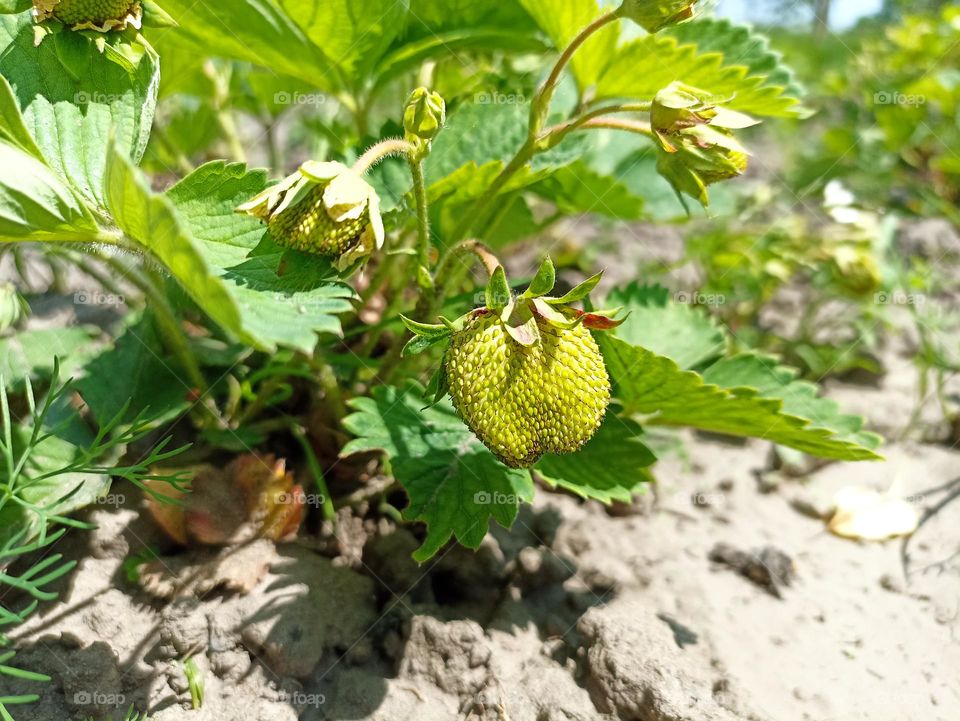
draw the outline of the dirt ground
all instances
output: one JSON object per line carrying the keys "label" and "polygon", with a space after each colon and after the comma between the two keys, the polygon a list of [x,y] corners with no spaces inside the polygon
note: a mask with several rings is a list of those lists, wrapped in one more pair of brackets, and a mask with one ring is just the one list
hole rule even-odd
{"label": "dirt ground", "polygon": [[[945,431],[932,401],[916,434],[884,445],[885,463],[781,466],[768,442],[738,443],[689,434],[683,452],[666,452],[656,471],[659,483],[631,506],[609,509],[542,489],[511,530],[495,529],[477,553],[452,546],[422,567],[410,560],[416,533],[366,509],[341,512],[336,530],[328,527],[278,548],[262,540],[236,549],[177,552],[144,514],[140,493],[117,485],[110,505],[97,506],[85,515],[99,529],[71,535],[55,548],[81,564],[60,586],[62,603],[46,605],[15,633],[18,666],[51,675],[49,685],[2,679],[0,694],[40,692],[40,702],[16,708],[16,721],[119,719],[131,703],[157,721],[256,721],[508,719],[512,721],[956,721],[960,715],[960,500],[930,517],[908,542],[860,543],[832,536],[825,528],[835,491],[850,484],[892,490],[925,513],[947,497],[960,468],[960,452],[933,441]],[[867,413],[873,429],[897,439],[915,404],[917,379],[908,338],[894,338],[882,358],[889,372],[878,386],[831,383],[827,392],[852,411]],[[205,686],[203,707],[193,711],[182,660],[191,657]],[[160,557],[136,578],[128,558],[148,559],[148,549],[160,549]]]}

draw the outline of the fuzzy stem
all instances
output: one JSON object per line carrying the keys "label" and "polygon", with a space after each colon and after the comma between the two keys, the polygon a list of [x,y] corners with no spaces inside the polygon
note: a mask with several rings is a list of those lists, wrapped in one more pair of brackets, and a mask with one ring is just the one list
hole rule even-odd
{"label": "fuzzy stem", "polygon": [[420,267],[429,268],[429,256],[431,243],[427,194],[422,160],[409,156],[409,163],[414,186],[414,192],[416,200],[418,224],[418,259]]}
{"label": "fuzzy stem", "polygon": [[641,121],[626,120],[610,118],[595,118],[583,123],[578,129],[605,129],[620,130],[644,135],[648,137],[653,137],[653,132],[649,123]]}
{"label": "fuzzy stem", "polygon": [[377,143],[369,148],[356,162],[352,168],[354,172],[361,175],[369,171],[372,167],[385,158],[394,155],[412,155],[415,151],[414,145],[400,138],[388,138]]}
{"label": "fuzzy stem", "polygon": [[538,91],[531,105],[531,113],[529,135],[531,139],[538,135],[546,122],[549,112],[549,107],[563,71],[570,61],[575,53],[589,37],[604,27],[620,18],[621,7],[599,17],[582,30],[570,43],[561,54],[547,79]]}

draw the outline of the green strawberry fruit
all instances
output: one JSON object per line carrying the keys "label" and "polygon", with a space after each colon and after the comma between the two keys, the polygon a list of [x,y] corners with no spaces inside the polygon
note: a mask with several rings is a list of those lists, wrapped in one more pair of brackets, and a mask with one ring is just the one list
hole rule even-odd
{"label": "green strawberry fruit", "polygon": [[51,19],[64,23],[74,29],[89,29],[103,32],[126,28],[128,23],[139,28],[142,9],[139,0],[34,0],[34,18],[39,22]]}
{"label": "green strawberry fruit", "polygon": [[578,450],[599,428],[610,400],[610,383],[600,351],[589,330],[582,325],[567,329],[554,328],[545,322],[537,322],[540,339],[527,348],[510,336],[498,314],[491,312],[477,315],[468,321],[462,331],[453,334],[445,360],[446,377],[455,409],[480,440],[509,467],[526,467],[532,465],[545,453],[565,453]]}
{"label": "green strawberry fruit", "polygon": [[344,270],[367,258],[376,249],[383,246],[384,232],[379,207],[379,199],[373,188],[359,175],[340,163],[311,161],[304,164],[299,171],[240,206],[236,211],[257,217],[266,223],[274,240],[281,246],[332,258],[339,269]]}
{"label": "green strawberry fruit", "polygon": [[600,280],[600,275],[594,276],[562,297],[547,297],[556,280],[552,263],[547,259],[525,293],[512,297],[502,266],[497,266],[486,291],[486,304],[451,322],[444,319],[443,325],[429,325],[402,318],[415,336],[404,353],[418,353],[438,343],[449,343],[444,357],[438,397],[448,390],[456,411],[477,437],[507,466],[518,468],[533,466],[543,454],[575,452],[595,434],[602,422],[611,398],[610,382],[602,356],[590,330],[610,329],[622,322],[609,319],[616,311],[586,313],[569,307],[570,303],[584,299]]}

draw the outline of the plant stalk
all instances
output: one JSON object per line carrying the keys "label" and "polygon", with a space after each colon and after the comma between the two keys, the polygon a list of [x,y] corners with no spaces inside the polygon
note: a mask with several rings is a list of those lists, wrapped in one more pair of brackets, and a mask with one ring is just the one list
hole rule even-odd
{"label": "plant stalk", "polygon": [[410,156],[416,150],[412,144],[400,138],[389,138],[379,142],[372,146],[354,163],[352,170],[356,173],[361,175],[365,173],[382,160],[389,156],[402,155]]}

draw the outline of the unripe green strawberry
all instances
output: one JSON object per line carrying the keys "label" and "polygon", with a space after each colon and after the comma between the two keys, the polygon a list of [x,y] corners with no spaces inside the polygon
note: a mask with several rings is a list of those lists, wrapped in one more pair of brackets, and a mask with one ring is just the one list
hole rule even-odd
{"label": "unripe green strawberry", "polygon": [[[610,401],[611,387],[603,359],[590,330],[607,330],[622,323],[611,318],[620,310],[587,312],[570,308],[569,304],[585,299],[600,280],[601,274],[591,277],[561,297],[548,296],[556,281],[552,262],[547,257],[525,292],[514,298],[501,265],[495,266],[485,293],[486,304],[453,321],[442,318],[442,325],[425,324],[400,316],[414,336],[404,350],[404,355],[420,353],[440,343],[448,345],[432,394],[436,403],[449,391],[455,409],[471,430],[506,466],[531,467],[543,454],[575,452],[597,432]],[[484,261],[497,261],[487,248],[479,248]]]}
{"label": "unripe green strawberry", "polygon": [[103,32],[126,28],[128,23],[139,28],[142,11],[140,0],[34,0],[34,15],[37,23],[52,19],[63,23],[74,29],[88,29]]}
{"label": "unripe green strawberry", "polygon": [[581,324],[569,329],[554,328],[544,321],[537,321],[539,340],[527,348],[510,337],[498,313],[486,312],[470,318],[463,330],[453,334],[445,359],[445,370],[450,393],[455,409],[475,434],[502,462],[511,467],[531,466],[545,453],[564,453],[576,451],[595,434],[603,419],[610,400],[610,382],[598,347],[589,330]]}
{"label": "unripe green strawberry", "polygon": [[303,165],[299,171],[240,206],[236,212],[252,215],[266,222],[272,237],[281,246],[331,258],[342,271],[352,267],[383,245],[384,233],[379,208],[379,199],[373,188],[359,175],[340,163],[333,162],[321,163],[312,161]]}

